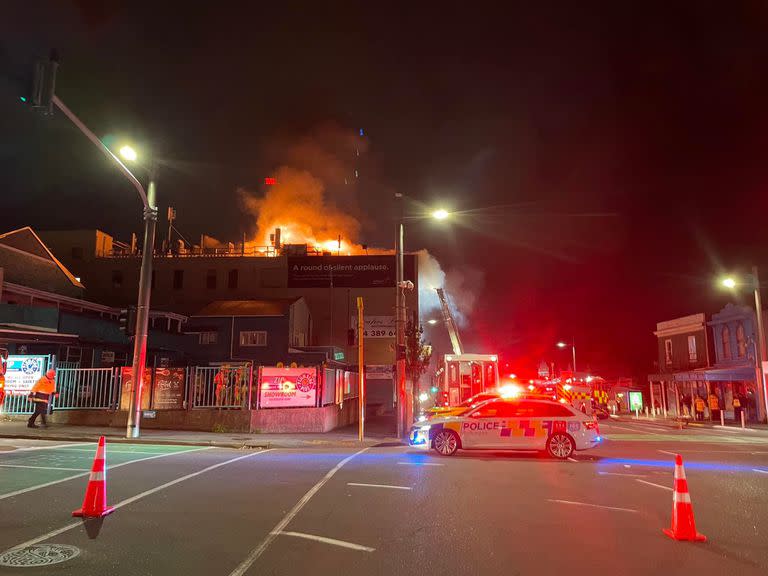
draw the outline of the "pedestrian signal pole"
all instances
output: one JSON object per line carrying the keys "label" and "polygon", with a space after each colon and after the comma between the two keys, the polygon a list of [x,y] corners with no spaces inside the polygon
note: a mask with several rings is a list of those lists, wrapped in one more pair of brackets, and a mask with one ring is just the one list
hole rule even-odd
{"label": "pedestrian signal pole", "polygon": [[359,441],[363,443],[364,437],[365,405],[365,374],[364,351],[364,304],[363,297],[357,297],[358,323],[358,365],[359,377],[358,406],[359,414]]}

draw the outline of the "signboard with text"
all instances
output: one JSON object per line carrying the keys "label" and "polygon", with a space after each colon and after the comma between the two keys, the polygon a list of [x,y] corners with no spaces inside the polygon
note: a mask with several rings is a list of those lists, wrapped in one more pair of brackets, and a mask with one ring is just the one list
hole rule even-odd
{"label": "signboard with text", "polygon": [[152,408],[160,410],[173,409],[184,409],[185,372],[185,368],[157,368],[155,372],[154,392],[152,402]]}
{"label": "signboard with text", "polygon": [[[289,288],[306,288],[327,287],[358,288],[389,287],[394,288],[396,280],[396,265],[394,256],[381,255],[377,256],[299,256],[287,258],[288,275],[287,284]],[[404,259],[405,278],[413,280],[415,269],[415,255],[406,255]]]}
{"label": "signboard with text", "polygon": [[[131,396],[133,388],[132,367],[122,367],[122,383],[120,409],[129,411],[130,407]],[[141,409],[145,410],[150,408],[150,401],[152,377],[152,368],[145,368],[141,394]]]}
{"label": "signboard with text", "polygon": [[46,370],[48,357],[44,355],[35,356],[19,355],[9,355],[6,363],[5,384],[5,391],[10,395],[28,395],[34,384],[42,377]]}
{"label": "signboard with text", "polygon": [[309,368],[261,367],[259,378],[259,403],[261,408],[300,407],[310,407],[315,406],[317,393],[317,368]]}
{"label": "signboard with text", "polygon": [[[363,333],[364,339],[373,338],[396,338],[396,325],[395,316],[364,316],[364,331]],[[357,329],[357,317],[352,317],[351,320],[353,328]]]}

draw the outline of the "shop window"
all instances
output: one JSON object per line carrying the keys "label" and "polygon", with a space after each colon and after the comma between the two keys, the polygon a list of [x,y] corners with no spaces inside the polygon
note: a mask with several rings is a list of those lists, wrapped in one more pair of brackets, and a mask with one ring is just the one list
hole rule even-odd
{"label": "shop window", "polygon": [[199,333],[199,345],[209,345],[216,344],[218,340],[218,333],[214,331],[204,332]]}
{"label": "shop window", "polygon": [[730,331],[727,325],[724,325],[722,329],[721,336],[723,352],[723,360],[731,360],[731,352]]}
{"label": "shop window", "polygon": [[737,345],[737,353],[739,358],[744,358],[746,355],[746,341],[744,328],[743,323],[739,323],[737,327],[736,335]]}
{"label": "shop window", "polygon": [[673,360],[673,355],[672,340],[668,339],[664,341],[665,351],[665,365],[671,365]]}
{"label": "shop window", "polygon": [[694,335],[689,335],[687,339],[688,345],[689,362],[697,362],[697,354],[696,339]]}

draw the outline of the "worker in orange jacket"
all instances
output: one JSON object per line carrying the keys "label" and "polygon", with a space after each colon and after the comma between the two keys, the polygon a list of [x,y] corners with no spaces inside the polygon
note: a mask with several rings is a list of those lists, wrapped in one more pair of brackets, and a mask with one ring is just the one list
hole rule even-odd
{"label": "worker in orange jacket", "polygon": [[55,372],[53,369],[49,369],[44,376],[43,376],[35,383],[30,392],[30,399],[35,405],[34,412],[28,421],[28,428],[38,428],[35,422],[38,416],[41,416],[42,427],[47,427],[47,422],[46,417],[51,399],[56,395]]}

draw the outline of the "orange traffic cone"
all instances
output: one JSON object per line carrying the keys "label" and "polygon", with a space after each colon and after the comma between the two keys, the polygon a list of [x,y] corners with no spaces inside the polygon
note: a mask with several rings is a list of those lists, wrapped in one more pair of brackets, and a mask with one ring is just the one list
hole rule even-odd
{"label": "orange traffic cone", "polygon": [[115,507],[106,506],[106,477],[105,454],[105,437],[101,436],[99,440],[96,455],[94,459],[82,507],[71,514],[75,517],[103,517],[113,512]]}
{"label": "orange traffic cone", "polygon": [[694,515],[681,455],[677,454],[675,462],[673,503],[671,527],[668,529],[663,529],[663,532],[671,538],[677,540],[697,541],[704,542],[708,538],[696,531]]}

